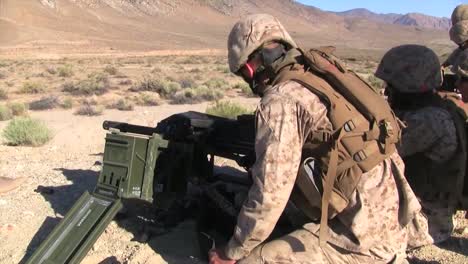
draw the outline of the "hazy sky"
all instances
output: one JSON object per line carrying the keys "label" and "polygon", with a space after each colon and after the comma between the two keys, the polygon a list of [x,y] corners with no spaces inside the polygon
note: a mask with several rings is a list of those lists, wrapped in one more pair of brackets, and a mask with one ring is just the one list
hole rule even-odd
{"label": "hazy sky", "polygon": [[468,4],[468,0],[390,0],[392,1],[380,0],[298,0],[299,2],[317,7],[323,10],[332,11],[344,11],[356,8],[366,8],[377,13],[399,13],[404,14],[412,12],[418,12],[440,17],[450,17],[453,10],[458,4]]}

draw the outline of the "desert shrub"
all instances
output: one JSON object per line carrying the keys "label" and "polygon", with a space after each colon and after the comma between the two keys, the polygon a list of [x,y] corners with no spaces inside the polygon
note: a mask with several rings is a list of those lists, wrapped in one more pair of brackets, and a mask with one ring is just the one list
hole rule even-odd
{"label": "desert shrub", "polygon": [[226,80],[219,78],[212,78],[203,83],[205,86],[211,89],[217,89],[221,90],[229,88],[228,87],[228,83]]}
{"label": "desert shrub", "polygon": [[131,85],[133,83],[132,80],[128,79],[127,80],[123,80],[119,82],[119,85]]}
{"label": "desert shrub", "polygon": [[198,68],[193,68],[190,70],[188,71],[191,73],[200,73],[203,71],[201,69],[197,67]]}
{"label": "desert shrub", "polygon": [[108,106],[111,108],[114,108],[123,111],[132,111],[134,108],[134,104],[130,100],[123,98],[121,98],[114,103]]}
{"label": "desert shrub", "polygon": [[206,109],[206,113],[209,114],[223,117],[227,118],[236,119],[237,116],[245,114],[251,114],[253,111],[244,107],[240,104],[233,102],[227,101],[223,101],[225,102],[217,102],[212,106],[211,106]]}
{"label": "desert shrub", "polygon": [[122,73],[120,73],[118,72],[115,76],[114,74],[114,78],[121,79],[128,78],[128,76]]}
{"label": "desert shrub", "polygon": [[368,69],[372,69],[375,68],[375,64],[374,63],[370,61],[366,61],[365,64],[365,66],[364,67]]}
{"label": "desert shrub", "polygon": [[72,82],[66,82],[62,85],[61,90],[64,92],[74,93],[75,91],[76,89],[77,91],[76,83]]}
{"label": "desert shrub", "polygon": [[8,99],[8,95],[6,90],[2,88],[0,88],[0,100],[3,100]]}
{"label": "desert shrub", "polygon": [[178,92],[173,95],[170,101],[175,104],[198,103],[204,101],[212,101],[220,99],[223,97],[223,93],[218,90],[210,89],[207,87],[202,85],[195,88],[188,88]]}
{"label": "desert shrub", "polygon": [[0,71],[0,79],[4,79],[8,77],[6,72],[4,71]]}
{"label": "desert shrub", "polygon": [[164,87],[163,94],[161,95],[165,96],[169,96],[175,93],[180,90],[181,90],[181,85],[179,83],[175,82],[167,82],[165,86]]}
{"label": "desert shrub", "polygon": [[42,73],[37,73],[32,76],[34,77],[43,78],[48,77],[45,73],[41,72]]}
{"label": "desert shrub", "polygon": [[0,105],[0,121],[3,121],[11,119],[13,116],[13,114],[10,108],[5,105]]}
{"label": "desert shrub", "polygon": [[84,102],[76,111],[75,114],[77,115],[96,116],[101,115],[103,112],[103,108],[102,106],[94,105],[88,102]]}
{"label": "desert shrub", "polygon": [[62,66],[61,66],[57,68],[57,72],[59,77],[69,77],[73,76],[73,69],[71,65],[67,64]]}
{"label": "desert shrub", "polygon": [[219,57],[218,55],[217,57],[213,57],[213,63],[216,64],[226,65],[227,63],[227,59],[223,56]]}
{"label": "desert shrub", "polygon": [[233,88],[238,89],[242,92],[241,93],[249,97],[254,97],[255,95],[250,87],[247,83],[243,82],[239,82],[233,86]]}
{"label": "desert shrub", "polygon": [[380,79],[371,74],[371,75],[368,76],[367,80],[370,85],[377,91],[381,90],[381,89],[385,88],[384,81],[383,81]]}
{"label": "desert shrub", "polygon": [[154,94],[150,92],[143,92],[136,98],[136,102],[138,105],[149,106],[156,106],[161,104],[161,100],[158,94]]}
{"label": "desert shrub", "polygon": [[52,67],[48,67],[46,68],[46,72],[47,72],[52,75],[55,75],[57,72],[56,68]]}
{"label": "desert shrub", "polygon": [[110,75],[114,75],[118,74],[118,70],[115,66],[111,65],[106,65],[103,71],[108,74]]}
{"label": "desert shrub", "polygon": [[41,93],[45,91],[45,88],[43,84],[38,82],[27,81],[26,83],[25,81],[19,91],[19,93],[28,94],[37,94]]}
{"label": "desert shrub", "polygon": [[28,108],[26,104],[17,102],[14,102],[7,104],[7,107],[11,109],[12,114],[15,116],[22,116],[27,114],[27,112]]}
{"label": "desert shrub", "polygon": [[0,67],[6,67],[10,65],[8,63],[4,61],[0,61]]}
{"label": "desert shrub", "polygon": [[194,103],[198,102],[197,98],[195,98],[194,91],[195,90],[190,88],[176,93],[172,96],[171,101],[174,104],[185,104]]}
{"label": "desert shrub", "polygon": [[98,73],[93,73],[88,75],[88,78],[77,82],[76,83],[72,82],[66,83],[62,86],[62,91],[70,93],[73,95],[101,95],[105,93],[109,88],[109,81],[107,75]]}
{"label": "desert shrub", "polygon": [[192,78],[188,76],[184,76],[180,78],[177,81],[183,89],[184,88],[191,88],[195,86],[196,84],[195,80]]}
{"label": "desert shrub", "polygon": [[182,88],[181,87],[181,86],[178,82],[157,79],[152,77],[146,76],[138,83],[130,88],[131,91],[149,91],[158,93],[161,97],[168,98],[169,98]]}
{"label": "desert shrub", "polygon": [[223,97],[223,93],[220,91],[211,89],[207,87],[202,85],[194,89],[196,97],[207,101],[212,101],[220,99]]}
{"label": "desert shrub", "polygon": [[60,102],[60,107],[61,107],[65,109],[71,109],[73,106],[73,99],[68,97],[69,98],[66,98]]}
{"label": "desert shrub", "polygon": [[150,91],[159,92],[157,91],[161,90],[161,80],[154,78],[150,76],[144,76],[142,80],[141,80],[136,84],[131,87],[130,90],[135,92],[142,91]]}
{"label": "desert shrub", "polygon": [[154,67],[151,72],[152,73],[158,73],[162,72],[162,69],[159,67]]}
{"label": "desert shrub", "polygon": [[219,65],[216,67],[216,71],[221,72],[227,74],[231,73],[230,72],[230,69],[226,66]]}
{"label": "desert shrub", "polygon": [[53,109],[59,106],[59,101],[57,97],[55,96],[46,96],[48,97],[43,97],[38,100],[34,101],[29,104],[29,109],[32,110],[44,110]]}
{"label": "desert shrub", "polygon": [[7,144],[17,146],[23,145],[32,146],[39,146],[44,144],[49,141],[52,137],[52,132],[42,121],[28,117],[16,117],[7,125],[3,132],[3,136],[5,139]]}
{"label": "desert shrub", "polygon": [[184,57],[179,59],[175,61],[177,65],[178,64],[195,64],[202,63],[198,61],[196,56],[187,56],[189,57]]}

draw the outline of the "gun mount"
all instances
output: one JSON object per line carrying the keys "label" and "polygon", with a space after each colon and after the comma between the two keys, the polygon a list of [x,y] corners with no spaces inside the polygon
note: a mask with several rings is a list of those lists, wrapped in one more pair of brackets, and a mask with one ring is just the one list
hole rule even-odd
{"label": "gun mount", "polygon": [[215,177],[214,156],[235,160],[242,167],[250,167],[254,160],[254,123],[253,116],[239,116],[237,121],[196,112],[187,112],[168,117],[160,122],[155,128],[111,121],[104,121],[103,126],[107,131],[102,169],[93,193],[85,192],[29,259],[26,263],[42,264],[79,263],[122,207],[124,199],[136,199],[152,203],[163,213],[173,208],[175,199],[187,196],[189,186],[198,186],[199,193],[204,193],[203,199],[209,199],[230,216],[237,213],[228,199],[224,198],[225,189],[222,182],[230,181],[238,185],[246,186],[250,185],[249,178],[224,177]]}

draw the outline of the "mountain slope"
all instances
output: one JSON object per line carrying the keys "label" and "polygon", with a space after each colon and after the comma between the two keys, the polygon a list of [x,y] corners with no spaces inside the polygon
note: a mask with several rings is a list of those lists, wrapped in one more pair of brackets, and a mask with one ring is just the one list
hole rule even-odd
{"label": "mountain slope", "polygon": [[367,19],[367,20],[384,23],[407,26],[414,26],[433,29],[438,30],[449,30],[451,23],[450,18],[442,18],[431,16],[426,15],[418,13],[398,14],[391,13],[387,14],[379,14],[375,13],[363,8],[359,8],[341,12],[335,12],[333,13],[349,19],[356,18]]}
{"label": "mountain slope", "polygon": [[369,18],[351,19],[327,12],[289,0],[169,0],[2,0],[0,4],[0,53],[12,48],[19,49],[35,49],[42,52],[49,50],[56,53],[60,50],[67,50],[99,52],[103,49],[129,51],[164,49],[201,49],[210,48],[225,50],[227,35],[233,24],[240,17],[250,13],[269,13],[279,18],[299,44],[304,46],[333,45],[343,48],[355,50],[372,50],[381,51],[405,41],[416,43],[424,43],[438,47],[451,45],[446,32],[434,30],[394,25],[381,22],[377,23]]}

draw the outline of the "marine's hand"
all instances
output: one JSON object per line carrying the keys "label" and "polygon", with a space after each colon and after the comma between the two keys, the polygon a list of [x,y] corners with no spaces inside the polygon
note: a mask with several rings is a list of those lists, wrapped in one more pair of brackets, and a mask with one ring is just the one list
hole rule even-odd
{"label": "marine's hand", "polygon": [[210,264],[234,264],[237,262],[234,260],[228,259],[224,254],[222,250],[218,249],[213,249],[209,251],[209,258]]}

